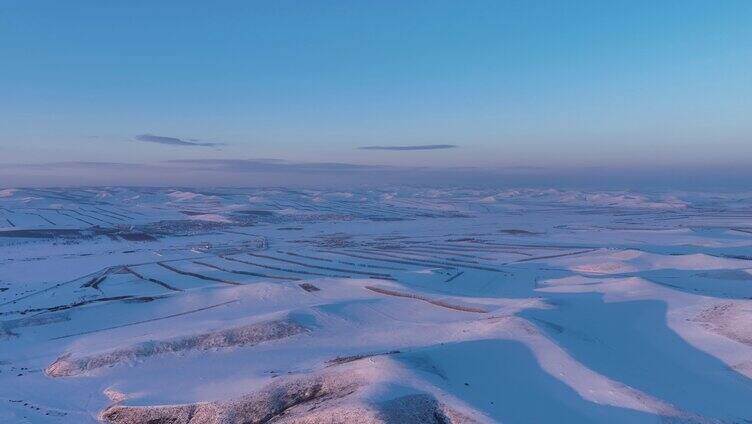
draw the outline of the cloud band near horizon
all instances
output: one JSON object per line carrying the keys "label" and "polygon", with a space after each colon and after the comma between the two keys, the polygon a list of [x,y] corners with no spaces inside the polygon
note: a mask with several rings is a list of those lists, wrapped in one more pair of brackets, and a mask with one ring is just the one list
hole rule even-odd
{"label": "cloud band near horizon", "polygon": [[150,134],[143,134],[135,136],[134,140],[138,141],[147,142],[160,144],[178,146],[188,146],[193,147],[197,146],[204,147],[215,147],[224,145],[224,143],[203,142],[195,140],[191,140],[189,141],[174,137],[161,136]]}
{"label": "cloud band near horizon", "polygon": [[432,150],[453,149],[458,147],[457,145],[447,144],[432,144],[428,145],[422,145],[400,146],[364,146],[357,148],[360,150],[374,150],[397,151],[409,151]]}

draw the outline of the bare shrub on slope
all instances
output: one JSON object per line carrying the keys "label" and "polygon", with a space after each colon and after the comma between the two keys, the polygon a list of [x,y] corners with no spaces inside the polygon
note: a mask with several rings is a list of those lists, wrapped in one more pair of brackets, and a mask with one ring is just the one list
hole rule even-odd
{"label": "bare shrub on slope", "polygon": [[361,398],[359,391],[379,377],[378,363],[365,364],[359,360],[358,363],[319,373],[276,380],[257,391],[229,401],[202,402],[193,404],[158,406],[129,406],[115,405],[108,408],[99,415],[101,419],[115,424],[158,423],[183,424],[256,424],[268,423],[285,424],[341,424],[413,423],[440,424],[477,422],[450,408],[428,394],[414,394],[380,402],[369,402]]}
{"label": "bare shrub on slope", "polygon": [[392,290],[384,288],[372,286],[365,286],[366,289],[378,293],[391,296],[415,299],[423,301],[445,308],[459,311],[477,313],[488,313],[488,311],[484,309],[470,306],[453,304],[442,300],[434,299],[416,294]]}
{"label": "bare shrub on slope", "polygon": [[752,303],[745,301],[741,301],[737,300],[715,304],[706,308],[692,320],[701,323],[706,329],[722,335],[728,338],[747,345],[752,345],[752,329],[748,326],[749,321],[752,316]]}
{"label": "bare shrub on slope", "polygon": [[307,331],[305,327],[294,321],[287,319],[261,322],[239,327],[163,340],[148,341],[125,347],[90,355],[79,356],[68,354],[61,356],[45,370],[48,375],[54,377],[62,377],[79,375],[91,370],[161,354],[198,350],[220,349],[237,346],[254,345],[262,342],[284,338]]}

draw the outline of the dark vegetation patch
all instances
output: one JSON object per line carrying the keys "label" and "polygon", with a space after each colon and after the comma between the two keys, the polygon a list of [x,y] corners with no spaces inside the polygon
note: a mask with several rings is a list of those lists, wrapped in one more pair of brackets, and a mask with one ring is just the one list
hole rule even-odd
{"label": "dark vegetation patch", "polygon": [[308,292],[313,292],[320,291],[321,289],[314,285],[309,283],[302,283],[298,285],[303,289]]}
{"label": "dark vegetation patch", "polygon": [[230,226],[229,224],[217,222],[194,220],[164,220],[136,227],[137,231],[155,236],[183,236],[204,233],[221,230]]}
{"label": "dark vegetation patch", "polygon": [[463,213],[451,211],[441,212],[422,213],[418,213],[413,216],[419,217],[426,218],[470,218],[471,216]]}
{"label": "dark vegetation patch", "polygon": [[86,232],[76,229],[22,229],[20,230],[10,230],[0,231],[0,237],[25,238],[79,238],[85,236]]}
{"label": "dark vegetation patch", "polygon": [[235,211],[235,213],[246,215],[256,216],[261,217],[270,217],[275,215],[275,212],[271,211],[263,210],[241,210],[239,211]]}
{"label": "dark vegetation patch", "polygon": [[327,361],[328,366],[338,365],[359,360],[371,357],[387,355],[392,355],[402,353],[399,349],[386,352],[374,353],[361,354],[344,356],[338,356],[335,358]]}
{"label": "dark vegetation patch", "polygon": [[520,229],[502,229],[498,231],[503,234],[514,235],[520,235],[527,236],[536,235],[540,235],[541,233]]}
{"label": "dark vegetation patch", "polygon": [[358,244],[352,240],[352,236],[350,234],[342,233],[334,233],[315,237],[313,241],[314,245],[319,247],[336,248],[349,247],[353,247]]}
{"label": "dark vegetation patch", "polygon": [[90,239],[99,236],[106,236],[115,241],[119,240],[119,238],[130,241],[156,241],[155,237],[145,232],[131,229],[117,228],[119,227],[110,228],[95,226],[87,229],[17,229],[0,231],[0,237],[13,238],[59,239]]}
{"label": "dark vegetation patch", "polygon": [[125,240],[130,241],[155,241],[158,239],[150,234],[139,232],[133,232],[131,233],[119,233],[118,236]]}
{"label": "dark vegetation patch", "polygon": [[240,226],[252,226],[260,223],[273,224],[283,224],[288,222],[297,223],[297,221],[292,217],[279,215],[273,211],[263,210],[241,210],[232,212],[232,217],[233,222]]}
{"label": "dark vegetation patch", "polygon": [[393,222],[410,220],[410,219],[398,217],[381,217],[375,216],[377,217],[368,217],[369,220],[379,222]]}

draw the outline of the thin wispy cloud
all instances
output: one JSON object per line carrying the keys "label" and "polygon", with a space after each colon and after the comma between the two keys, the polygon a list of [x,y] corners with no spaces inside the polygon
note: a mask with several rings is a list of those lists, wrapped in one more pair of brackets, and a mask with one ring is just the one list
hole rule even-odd
{"label": "thin wispy cloud", "polygon": [[70,170],[72,169],[81,170],[91,170],[97,173],[109,170],[120,170],[124,169],[131,170],[158,169],[155,165],[136,163],[113,162],[93,161],[60,161],[62,162],[27,163],[3,164],[3,167],[9,169],[25,169],[45,171]]}
{"label": "thin wispy cloud", "polygon": [[204,147],[215,147],[224,145],[224,143],[204,142],[193,139],[184,140],[179,138],[149,134],[142,134],[135,137],[136,141],[148,142],[153,143],[177,146],[186,146],[193,147],[197,146]]}
{"label": "thin wispy cloud", "polygon": [[346,163],[330,162],[324,162],[302,163],[290,162],[278,159],[178,159],[165,161],[165,163],[182,166],[193,167],[197,169],[222,171],[237,172],[293,172],[297,173],[312,172],[326,172],[330,173],[343,172],[370,171],[388,169],[388,167],[377,165],[367,165]]}
{"label": "thin wispy cloud", "polygon": [[447,144],[432,144],[428,145],[421,145],[399,146],[363,146],[358,148],[361,150],[376,150],[399,151],[407,151],[430,150],[452,149],[458,147],[457,145]]}

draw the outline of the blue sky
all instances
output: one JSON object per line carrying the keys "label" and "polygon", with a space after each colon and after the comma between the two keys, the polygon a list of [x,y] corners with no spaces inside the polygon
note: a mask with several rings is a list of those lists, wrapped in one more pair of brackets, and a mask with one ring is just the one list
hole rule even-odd
{"label": "blue sky", "polygon": [[[278,159],[297,162],[334,162],[411,166],[554,167],[606,166],[742,166],[752,161],[752,3],[748,1],[268,1],[47,1],[5,0],[0,5],[0,164],[79,161],[151,164],[184,159]],[[365,146],[420,146],[451,145],[457,148],[411,149],[359,149]]]}

